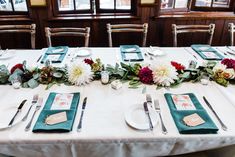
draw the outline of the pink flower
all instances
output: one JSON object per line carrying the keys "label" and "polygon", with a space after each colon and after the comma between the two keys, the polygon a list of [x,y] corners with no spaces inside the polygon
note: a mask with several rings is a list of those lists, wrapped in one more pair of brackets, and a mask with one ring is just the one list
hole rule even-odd
{"label": "pink flower", "polygon": [[90,65],[90,66],[95,62],[91,59],[84,59],[84,61],[85,63]]}
{"label": "pink flower", "polygon": [[138,76],[141,82],[147,84],[151,84],[153,81],[153,77],[151,68],[150,70],[149,67],[144,67],[141,69],[140,70],[138,74]]}
{"label": "pink flower", "polygon": [[182,64],[172,61],[171,60],[171,65],[175,67],[177,71],[184,70],[185,70],[185,66],[182,65]]}
{"label": "pink flower", "polygon": [[231,68],[235,69],[235,60],[226,58],[222,60],[221,63],[227,66],[227,68]]}

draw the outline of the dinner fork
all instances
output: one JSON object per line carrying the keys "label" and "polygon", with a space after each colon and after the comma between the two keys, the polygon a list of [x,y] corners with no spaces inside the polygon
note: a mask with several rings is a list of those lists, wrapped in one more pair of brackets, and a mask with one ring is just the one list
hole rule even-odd
{"label": "dinner fork", "polygon": [[146,94],[146,101],[152,108],[152,99],[150,94]]}
{"label": "dinner fork", "polygon": [[168,132],[164,124],[162,119],[160,107],[159,102],[159,100],[155,99],[154,102],[155,109],[156,111],[159,115],[161,124],[162,132],[163,134],[167,134]]}
{"label": "dinner fork", "polygon": [[26,114],[23,118],[22,121],[25,121],[27,118],[32,107],[33,106],[37,103],[39,95],[38,97],[38,94],[34,95],[33,98],[32,103]]}
{"label": "dinner fork", "polygon": [[31,118],[31,119],[25,129],[25,131],[28,131],[30,128],[34,117],[37,111],[41,108],[43,100],[42,98],[39,98],[37,102],[37,104],[34,112]]}

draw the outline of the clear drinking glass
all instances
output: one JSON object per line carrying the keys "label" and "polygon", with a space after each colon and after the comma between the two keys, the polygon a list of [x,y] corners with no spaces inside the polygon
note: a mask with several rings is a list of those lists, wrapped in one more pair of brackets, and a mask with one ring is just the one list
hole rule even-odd
{"label": "clear drinking glass", "polygon": [[210,78],[208,74],[203,74],[201,80],[200,80],[202,85],[208,85],[209,81],[209,77]]}

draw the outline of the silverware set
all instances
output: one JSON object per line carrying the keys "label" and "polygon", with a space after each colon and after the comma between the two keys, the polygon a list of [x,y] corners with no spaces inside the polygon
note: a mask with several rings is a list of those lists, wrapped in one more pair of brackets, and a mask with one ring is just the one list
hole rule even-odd
{"label": "silverware set", "polygon": [[[149,113],[148,106],[148,105],[152,108],[153,108],[153,104],[152,99],[150,94],[146,94],[146,102],[144,102],[144,110],[148,118],[149,124],[149,128],[152,132],[153,128],[152,121]],[[168,133],[166,128],[162,119],[160,107],[159,102],[156,98],[154,101],[154,106],[155,110],[158,114],[160,118],[161,127],[162,131],[163,134],[167,134]]]}
{"label": "silverware set", "polygon": [[[27,116],[28,117],[31,110],[34,105],[36,105],[35,110],[30,120],[25,129],[25,131],[28,131],[30,128],[35,115],[37,111],[41,108],[43,100],[42,98],[39,98],[38,94],[37,94],[33,96],[33,101],[32,99],[31,105],[26,114],[21,121],[23,121],[27,120]],[[14,122],[16,118],[21,111],[23,107],[27,100],[26,99],[22,101],[18,107],[16,112],[10,121],[8,125],[8,128],[12,127],[14,124]]]}
{"label": "silverware set", "polygon": [[23,118],[22,121],[26,121],[28,117],[30,111],[32,107],[36,104],[37,104],[37,103],[39,96],[38,94],[37,94],[33,96],[33,99],[31,105],[26,114]]}
{"label": "silverware set", "polygon": [[25,128],[25,131],[29,131],[30,128],[35,115],[37,111],[41,108],[43,100],[42,98],[38,98],[37,104],[34,112],[29,122]]}

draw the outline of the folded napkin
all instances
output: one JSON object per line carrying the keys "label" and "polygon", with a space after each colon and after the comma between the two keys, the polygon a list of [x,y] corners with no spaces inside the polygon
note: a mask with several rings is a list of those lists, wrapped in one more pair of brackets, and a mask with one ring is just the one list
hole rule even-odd
{"label": "folded napkin", "polygon": [[57,47],[49,47],[45,53],[41,61],[42,64],[45,63],[46,60],[50,60],[52,64],[53,63],[61,63],[63,60],[68,50],[68,47],[66,46],[59,46]]}
{"label": "folded napkin", "polygon": [[[218,129],[217,127],[211,119],[206,111],[202,106],[196,97],[193,93],[189,93],[183,94],[181,95],[188,95],[190,98],[195,107],[195,110],[177,110],[176,106],[171,96],[175,94],[165,93],[164,95],[170,109],[171,114],[178,129],[179,133],[184,134],[213,134],[217,133]],[[196,113],[206,122],[202,124],[197,126],[187,126],[183,121],[183,117]]]}
{"label": "folded napkin", "polygon": [[[44,107],[39,116],[37,120],[35,126],[34,124],[33,132],[68,132],[72,130],[73,125],[77,110],[80,98],[80,93],[73,93],[69,94],[57,93],[51,92],[53,93],[50,93]],[[45,121],[47,117],[56,113],[60,113],[61,112],[66,112],[67,117],[67,121],[52,125],[49,125],[45,123]],[[69,102],[69,104],[62,105],[61,109],[60,106],[59,107],[58,102],[60,103]],[[68,99],[64,98],[67,97],[68,97]],[[64,102],[61,101],[65,100],[64,101]],[[59,99],[60,97],[60,101]]]}
{"label": "folded napkin", "polygon": [[140,49],[138,45],[121,45],[120,48],[121,54],[123,61],[132,61],[136,62],[137,61],[142,61],[144,60]]}
{"label": "folded napkin", "polygon": [[208,60],[222,60],[224,57],[222,55],[209,45],[191,45],[191,48],[200,55],[203,59]]}

